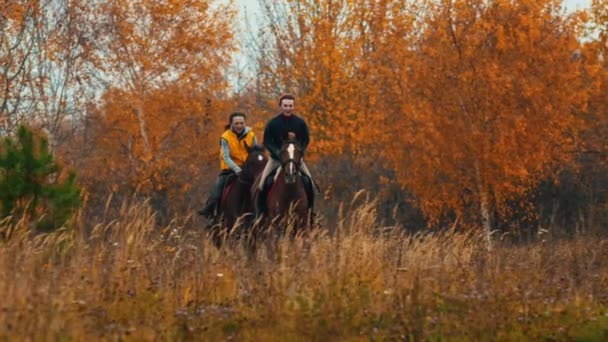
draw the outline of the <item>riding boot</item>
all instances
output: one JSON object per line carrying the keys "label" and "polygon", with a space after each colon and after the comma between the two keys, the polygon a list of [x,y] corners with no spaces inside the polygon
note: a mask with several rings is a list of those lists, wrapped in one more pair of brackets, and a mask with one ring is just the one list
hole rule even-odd
{"label": "riding boot", "polygon": [[305,187],[308,200],[309,204],[309,209],[310,209],[312,213],[314,209],[314,199],[315,195],[314,186],[311,178],[305,175],[302,175],[302,179]]}
{"label": "riding boot", "polygon": [[199,215],[205,216],[209,218],[216,216],[217,210],[220,206],[219,204],[227,175],[222,173],[220,173],[216,182],[206,203],[204,208],[198,211]]}
{"label": "riding boot", "polygon": [[307,192],[309,204],[309,208],[312,214],[314,215],[314,206],[315,198],[314,191],[310,189],[307,189],[306,193]]}
{"label": "riding boot", "polygon": [[217,204],[216,200],[209,199],[203,208],[198,211],[198,214],[203,216],[210,217],[214,216],[216,211]]}
{"label": "riding boot", "polygon": [[315,198],[314,191],[310,191],[309,189],[308,193],[309,205],[309,209],[310,207],[311,211],[314,211],[314,206]]}

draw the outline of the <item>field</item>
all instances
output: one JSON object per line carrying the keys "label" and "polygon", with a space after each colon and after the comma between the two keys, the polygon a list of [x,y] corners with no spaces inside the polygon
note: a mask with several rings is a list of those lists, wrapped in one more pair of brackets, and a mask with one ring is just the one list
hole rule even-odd
{"label": "field", "polygon": [[[11,238],[0,245],[0,340],[240,340],[282,341],[327,340],[429,340],[433,341],[496,340],[600,341],[608,339],[608,238],[586,235],[566,240],[553,238],[548,232],[534,243],[522,244],[506,243],[507,237],[496,237],[490,249],[481,234],[448,231],[411,236],[402,234],[394,227],[377,226],[374,202],[344,208],[341,222],[329,233],[322,228],[309,239],[299,237],[292,242],[281,240],[273,254],[261,247],[254,258],[249,258],[240,244],[233,243],[218,249],[186,218],[162,229],[154,228],[154,215],[145,204],[124,206],[119,217],[90,228],[82,216],[75,221],[77,229],[33,237],[24,221],[11,227],[5,224],[0,229]],[[86,243],[80,232],[87,228],[94,230]]]}

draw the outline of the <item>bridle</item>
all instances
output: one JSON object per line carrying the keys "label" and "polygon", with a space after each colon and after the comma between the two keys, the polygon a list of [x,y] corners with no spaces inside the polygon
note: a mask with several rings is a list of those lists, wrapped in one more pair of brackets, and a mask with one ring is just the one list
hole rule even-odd
{"label": "bridle", "polygon": [[[281,167],[284,171],[285,172],[288,170],[287,167],[291,162],[294,166],[295,171],[293,175],[295,175],[300,169],[300,165],[302,156],[301,155],[301,151],[298,146],[295,142],[288,142],[287,145],[293,145],[294,150],[293,157],[289,156],[286,160],[281,160]],[[296,153],[294,152],[298,152],[299,154],[298,158],[296,160]],[[283,151],[284,154],[288,151]]]}
{"label": "bridle", "polygon": [[300,163],[294,158],[289,158],[281,163],[281,166],[284,170],[289,163],[293,163],[295,166],[297,171],[298,169],[299,171],[299,165]]}

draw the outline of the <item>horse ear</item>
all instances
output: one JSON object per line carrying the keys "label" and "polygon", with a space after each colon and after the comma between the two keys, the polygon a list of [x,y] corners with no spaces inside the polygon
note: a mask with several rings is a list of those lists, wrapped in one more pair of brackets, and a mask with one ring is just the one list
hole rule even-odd
{"label": "horse ear", "polygon": [[248,153],[252,152],[251,151],[251,147],[246,143],[248,142],[244,141],[244,145]]}

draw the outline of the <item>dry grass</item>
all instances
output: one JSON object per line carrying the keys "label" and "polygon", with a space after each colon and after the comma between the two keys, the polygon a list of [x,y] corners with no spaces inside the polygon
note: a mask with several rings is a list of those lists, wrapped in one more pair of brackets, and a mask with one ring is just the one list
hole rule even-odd
{"label": "dry grass", "polygon": [[[331,236],[321,229],[309,240],[300,237],[291,242],[282,239],[276,247],[276,255],[261,247],[254,259],[249,259],[240,244],[229,244],[219,250],[191,224],[175,223],[161,230],[153,228],[154,214],[144,205],[124,207],[120,219],[96,226],[90,241],[84,242],[76,229],[32,238],[24,222],[14,225],[10,242],[0,243],[0,340],[88,340],[92,339],[153,340],[223,340],[227,339],[268,341],[396,339],[401,340],[603,340],[608,338],[608,240],[588,237],[514,247],[498,246],[491,251],[486,250],[481,236],[454,232],[412,237],[399,235],[396,229],[377,227],[374,203],[365,203],[355,208],[344,209],[342,221]],[[5,223],[0,229],[6,231],[9,227]]]}

